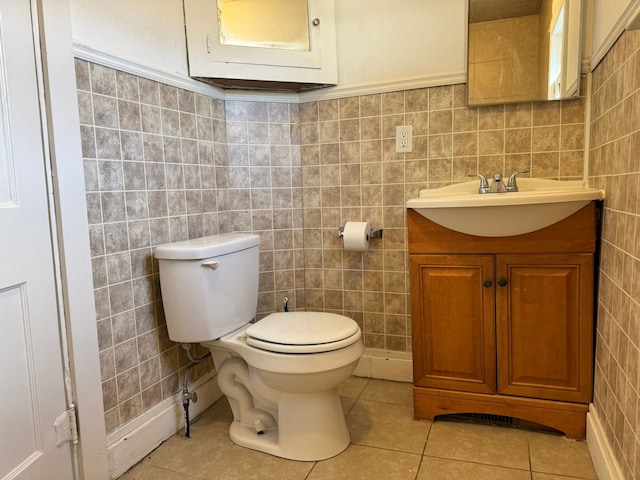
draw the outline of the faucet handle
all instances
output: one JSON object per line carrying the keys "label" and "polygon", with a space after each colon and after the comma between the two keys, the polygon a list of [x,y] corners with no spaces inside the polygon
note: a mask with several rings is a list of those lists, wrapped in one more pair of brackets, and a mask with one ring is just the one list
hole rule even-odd
{"label": "faucet handle", "polygon": [[506,190],[508,192],[516,192],[518,191],[518,187],[517,183],[516,178],[518,174],[523,174],[528,173],[531,171],[529,170],[519,172],[515,172],[512,174],[510,176],[507,183]]}
{"label": "faucet handle", "polygon": [[480,179],[480,186],[477,193],[482,194],[489,193],[490,189],[488,182],[485,176],[484,176],[480,174],[470,174],[469,177],[479,177]]}

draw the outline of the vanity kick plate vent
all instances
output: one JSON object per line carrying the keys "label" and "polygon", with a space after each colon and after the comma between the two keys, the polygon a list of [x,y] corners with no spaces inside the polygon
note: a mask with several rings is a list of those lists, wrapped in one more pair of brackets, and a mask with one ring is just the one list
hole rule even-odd
{"label": "vanity kick plate vent", "polygon": [[506,416],[495,415],[487,414],[475,414],[471,413],[469,414],[464,414],[448,415],[447,417],[453,420],[482,423],[489,423],[495,425],[518,427],[518,420],[512,417]]}
{"label": "vanity kick plate vent", "polygon": [[496,415],[486,414],[461,414],[461,416],[490,423],[510,426],[516,424],[516,421],[513,417]]}
{"label": "vanity kick plate vent", "polygon": [[438,416],[439,419],[461,422],[485,424],[508,427],[543,432],[561,434],[563,433],[550,427],[545,426],[532,422],[512,417],[488,414],[480,414],[470,413],[468,414],[454,414]]}

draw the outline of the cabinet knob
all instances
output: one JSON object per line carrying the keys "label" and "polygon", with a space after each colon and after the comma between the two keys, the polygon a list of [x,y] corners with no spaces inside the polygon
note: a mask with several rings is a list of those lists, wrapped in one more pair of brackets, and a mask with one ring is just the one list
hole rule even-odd
{"label": "cabinet knob", "polygon": [[314,26],[318,26],[320,23],[320,19],[318,18],[314,18],[312,21],[312,25]]}
{"label": "cabinet knob", "polygon": [[500,278],[497,282],[500,287],[503,287],[507,285],[507,280],[504,278]]}
{"label": "cabinet knob", "polygon": [[492,281],[490,280],[486,280],[483,282],[483,286],[486,288],[488,288],[492,286]]}

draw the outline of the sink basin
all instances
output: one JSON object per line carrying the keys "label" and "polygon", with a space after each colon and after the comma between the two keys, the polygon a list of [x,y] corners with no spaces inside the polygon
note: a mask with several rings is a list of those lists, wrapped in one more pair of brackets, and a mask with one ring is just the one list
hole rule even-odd
{"label": "sink basin", "polygon": [[518,178],[519,192],[478,194],[479,181],[476,180],[429,190],[421,190],[419,198],[407,200],[407,208],[413,209],[425,217],[442,226],[462,233],[479,236],[498,237],[518,235],[532,232],[553,224],[573,214],[591,201],[604,199],[604,190],[586,187],[584,181],[562,181],[533,178]]}

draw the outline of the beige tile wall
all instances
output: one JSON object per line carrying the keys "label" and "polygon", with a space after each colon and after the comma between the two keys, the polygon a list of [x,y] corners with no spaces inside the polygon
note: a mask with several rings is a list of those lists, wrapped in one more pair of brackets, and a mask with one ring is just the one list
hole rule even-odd
{"label": "beige tile wall", "polygon": [[[300,105],[300,127],[303,193],[306,295],[308,308],[343,313],[357,320],[363,329],[365,346],[398,351],[411,351],[405,210],[405,200],[418,195],[419,190],[469,180],[469,175],[530,170],[533,176],[560,179],[583,178],[584,99],[545,103],[531,103],[474,108],[466,107],[466,85],[454,85],[307,103]],[[367,253],[343,251],[337,229],[348,221],[365,221],[384,229],[382,240],[373,240]],[[414,151],[408,154],[395,154],[395,127],[399,125],[413,125]]]}
{"label": "beige tile wall", "polygon": [[[152,247],[163,243],[231,231],[255,232],[261,235],[260,280],[260,315],[273,312],[279,298],[290,297],[292,308],[304,301],[303,279],[301,197],[296,105],[225,102],[79,60],[75,61],[89,224],[105,419],[109,434],[180,390],[188,360],[184,351],[169,340],[161,304],[157,263],[152,258]],[[212,369],[211,362],[204,362],[190,375],[191,380]]]}
{"label": "beige tile wall", "polygon": [[[107,431],[111,432],[178,391],[187,361],[185,353],[169,340],[161,306],[157,265],[153,260],[152,247],[159,244],[218,232],[218,193],[224,181],[224,168],[226,161],[224,103],[104,67],[77,60],[76,71],[91,249],[104,408]],[[212,365],[208,362],[198,367],[195,377],[206,372]]]}
{"label": "beige tile wall", "polygon": [[302,192],[298,122],[298,104],[226,101],[226,110],[229,172],[228,205],[221,227],[228,231],[248,231],[260,234],[262,238],[260,250],[260,289],[258,305],[258,318],[283,308],[284,299],[288,297],[289,309],[303,309],[305,304],[303,235],[302,220]]}
{"label": "beige tile wall", "polygon": [[592,100],[591,146],[589,172],[589,183],[606,189],[604,209],[599,286],[594,404],[616,458],[627,479],[640,478],[640,417],[640,289],[640,50],[640,32],[625,32],[593,73]]}
{"label": "beige tile wall", "polygon": [[[157,265],[152,260],[152,247],[165,242],[229,231],[249,231],[261,234],[259,318],[281,308],[285,295],[292,309],[311,309],[345,313],[362,325],[366,346],[404,352],[411,351],[404,200],[417,195],[420,190],[468,180],[469,174],[530,170],[534,176],[565,179],[582,178],[584,105],[582,99],[563,102],[467,108],[464,84],[299,104],[221,101],[79,60],[76,65],[100,353],[106,424],[110,433],[178,391],[187,362],[183,351],[168,339],[160,301]],[[344,252],[336,232],[347,220],[366,220],[385,229],[383,240],[374,240],[368,253]],[[414,153],[395,154],[395,125],[413,125]],[[198,368],[197,377],[211,367],[209,363]]]}

